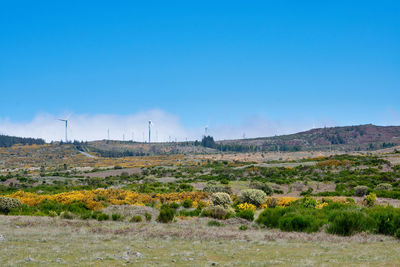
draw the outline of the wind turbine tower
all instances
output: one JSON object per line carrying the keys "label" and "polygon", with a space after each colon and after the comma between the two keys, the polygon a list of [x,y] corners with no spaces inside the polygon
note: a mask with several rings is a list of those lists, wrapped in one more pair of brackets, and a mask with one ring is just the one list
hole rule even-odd
{"label": "wind turbine tower", "polygon": [[152,121],[150,120],[149,119],[148,126],[149,133],[148,136],[149,134],[148,138],[150,139],[148,139],[150,144],[151,142],[151,129]]}
{"label": "wind turbine tower", "polygon": [[67,135],[68,124],[68,120],[66,119],[59,119],[57,120],[65,122],[65,141],[67,144],[68,140]]}

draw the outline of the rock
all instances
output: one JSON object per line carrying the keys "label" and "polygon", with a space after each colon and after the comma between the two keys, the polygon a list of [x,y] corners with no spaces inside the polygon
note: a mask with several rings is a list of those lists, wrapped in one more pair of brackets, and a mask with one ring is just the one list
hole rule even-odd
{"label": "rock", "polygon": [[171,260],[173,261],[171,262],[176,263],[176,260],[174,259]]}
{"label": "rock", "polygon": [[211,266],[217,266],[219,264],[217,262],[213,262],[212,261]]}
{"label": "rock", "polygon": [[29,257],[24,260],[27,262],[33,262],[36,260],[30,257]]}
{"label": "rock", "polygon": [[134,254],[133,255],[138,258],[143,258],[144,257],[142,253],[138,252],[134,252]]}
{"label": "rock", "polygon": [[57,258],[56,261],[58,263],[62,263],[65,261],[61,258]]}
{"label": "rock", "polygon": [[98,260],[102,261],[104,259],[101,257],[97,257],[97,261]]}
{"label": "rock", "polygon": [[2,234],[0,234],[0,241],[5,241],[6,240]]}
{"label": "rock", "polygon": [[125,252],[122,256],[121,259],[126,260],[124,261],[129,261],[129,258],[130,260],[128,253],[129,255],[129,252]]}

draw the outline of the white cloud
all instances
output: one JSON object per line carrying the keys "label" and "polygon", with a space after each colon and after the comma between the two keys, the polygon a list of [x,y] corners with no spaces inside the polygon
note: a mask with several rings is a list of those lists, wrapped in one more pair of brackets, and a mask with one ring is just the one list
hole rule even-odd
{"label": "white cloud", "polygon": [[[148,140],[148,121],[152,120],[154,124],[152,127],[152,141],[160,141],[176,140],[180,141],[189,140],[199,140],[204,133],[204,126],[188,128],[183,125],[178,116],[166,112],[161,110],[150,110],[129,115],[123,115],[101,114],[94,115],[80,114],[73,114],[69,116],[68,136],[68,140],[81,140],[86,141],[107,139],[107,131],[109,128],[110,134],[110,139],[117,140],[122,140],[124,135],[126,140],[132,140],[139,141]],[[253,116],[245,119],[242,123],[234,125],[209,125],[209,134],[213,136],[218,140],[225,139],[235,139],[242,138],[244,133],[246,138],[261,137],[293,133],[312,128],[313,123],[295,122],[281,122],[272,120],[268,120],[259,116]],[[64,118],[68,116],[64,115],[56,116],[42,113],[35,116],[31,122],[14,122],[7,119],[0,119],[0,133],[16,136],[42,138],[48,141],[58,141],[65,138],[64,125],[58,118]],[[324,122],[317,122],[316,126],[324,127]]]}

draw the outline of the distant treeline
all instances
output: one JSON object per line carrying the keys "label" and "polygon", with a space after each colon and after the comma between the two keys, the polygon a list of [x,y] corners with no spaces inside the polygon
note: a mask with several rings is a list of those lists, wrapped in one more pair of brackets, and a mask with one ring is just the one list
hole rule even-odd
{"label": "distant treeline", "polygon": [[41,145],[45,144],[45,140],[41,139],[31,138],[27,138],[11,136],[4,135],[0,135],[0,147],[10,147],[16,144],[29,145],[35,144],[40,145]]}
{"label": "distant treeline", "polygon": [[287,152],[300,151],[301,147],[297,146],[293,146],[282,144],[284,145],[277,145],[271,144],[259,146],[253,145],[228,144],[217,144],[214,140],[212,136],[204,136],[201,142],[196,141],[194,144],[196,145],[200,145],[204,147],[212,148],[223,152],[250,152],[273,151],[289,151]]}
{"label": "distant treeline", "polygon": [[[304,146],[292,145],[288,145],[283,143],[279,144],[269,144],[265,143],[261,145],[251,145],[233,144],[235,143],[228,144],[216,143],[212,136],[204,136],[201,142],[197,141],[193,142],[195,146],[201,146],[215,149],[224,152],[278,152],[276,151],[285,152],[293,152],[305,150],[320,149],[324,149],[323,147]],[[358,146],[351,145],[347,145],[347,147],[357,151],[366,150],[376,150],[380,149],[389,148],[397,145],[398,144],[387,142],[389,143],[384,142],[382,143],[373,143],[365,144]],[[333,145],[334,149],[343,144],[343,140],[340,138],[333,138],[333,136],[330,140],[331,145]],[[326,146],[325,149],[330,149],[332,147]]]}

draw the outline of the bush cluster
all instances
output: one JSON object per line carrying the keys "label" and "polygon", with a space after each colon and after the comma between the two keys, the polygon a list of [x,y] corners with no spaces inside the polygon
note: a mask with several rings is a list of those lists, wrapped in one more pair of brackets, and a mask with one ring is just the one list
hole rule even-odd
{"label": "bush cluster", "polygon": [[400,208],[377,206],[361,208],[352,203],[348,204],[333,202],[325,206],[321,209],[317,209],[303,204],[307,203],[307,199],[300,201],[296,201],[286,208],[280,207],[264,209],[255,222],[270,228],[278,228],[284,231],[311,232],[315,232],[320,230],[325,224],[327,233],[345,236],[349,236],[361,232],[367,232],[387,235],[400,236]]}
{"label": "bush cluster", "polygon": [[257,189],[245,189],[247,190],[242,190],[240,194],[239,199],[243,202],[251,203],[252,204],[258,206],[262,205],[265,201],[266,197],[266,193],[264,191]]}
{"label": "bush cluster", "polygon": [[157,216],[157,221],[163,223],[168,223],[173,221],[175,213],[175,211],[174,209],[167,206],[163,206],[160,211],[160,213],[158,217]]}
{"label": "bush cluster", "polygon": [[211,202],[213,206],[220,206],[226,209],[232,206],[232,201],[228,193],[218,192],[217,193],[213,193],[210,198]]}
{"label": "bush cluster", "polygon": [[368,192],[369,188],[366,186],[356,186],[354,189],[354,194],[359,197],[365,196]]}
{"label": "bush cluster", "polygon": [[10,212],[12,209],[16,209],[21,207],[22,205],[21,201],[17,199],[13,198],[5,197],[0,197],[0,212],[6,213],[6,214]]}
{"label": "bush cluster", "polygon": [[261,190],[267,195],[272,195],[273,191],[273,189],[267,184],[262,182],[256,181],[252,181],[249,186],[252,189],[256,189]]}

